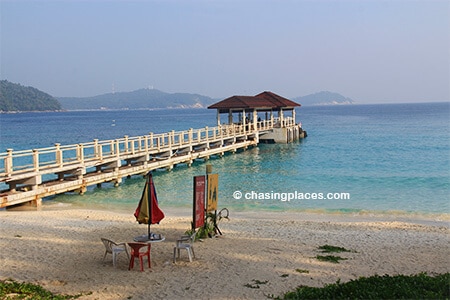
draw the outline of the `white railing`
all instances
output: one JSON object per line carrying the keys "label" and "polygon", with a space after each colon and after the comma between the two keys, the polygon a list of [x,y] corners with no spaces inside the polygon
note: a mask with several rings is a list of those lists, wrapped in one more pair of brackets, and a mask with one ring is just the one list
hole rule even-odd
{"label": "white railing", "polygon": [[68,145],[55,144],[55,146],[30,150],[23,150],[15,151],[11,148],[0,154],[0,182],[8,180],[11,176],[38,172],[42,174],[49,173],[54,173],[56,169],[73,168],[81,165],[89,167],[110,161],[126,159],[133,156],[146,155],[147,157],[169,151],[173,148],[193,147],[199,144],[216,142],[220,140],[252,134],[262,130],[269,130],[278,124],[285,126],[289,119],[285,119],[283,125],[277,120],[259,121],[256,125],[257,129],[254,128],[254,123],[243,125],[232,124],[181,131],[175,131],[159,134],[151,133],[145,136],[131,137],[126,136],[119,139],[101,141],[97,139],[91,142]]}

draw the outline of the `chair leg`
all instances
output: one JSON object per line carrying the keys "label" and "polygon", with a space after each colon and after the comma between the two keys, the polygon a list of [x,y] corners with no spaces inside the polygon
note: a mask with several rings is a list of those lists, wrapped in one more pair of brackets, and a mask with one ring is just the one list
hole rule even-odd
{"label": "chair leg", "polygon": [[129,270],[131,270],[134,266],[134,256],[131,256],[130,262],[129,265]]}
{"label": "chair leg", "polygon": [[143,256],[141,256],[139,257],[140,263],[140,269],[142,273],[144,271],[143,262]]}
{"label": "chair leg", "polygon": [[191,246],[192,254],[193,254],[193,258],[195,258],[195,255],[194,248],[195,247]]}
{"label": "chair leg", "polygon": [[186,248],[188,255],[190,263],[191,261],[192,263],[192,257],[190,248]]}
{"label": "chair leg", "polygon": [[117,253],[113,252],[112,254],[113,258],[113,267],[116,267]]}
{"label": "chair leg", "polygon": [[176,252],[177,248],[175,247],[174,246],[173,255],[173,263],[177,262],[176,261]]}

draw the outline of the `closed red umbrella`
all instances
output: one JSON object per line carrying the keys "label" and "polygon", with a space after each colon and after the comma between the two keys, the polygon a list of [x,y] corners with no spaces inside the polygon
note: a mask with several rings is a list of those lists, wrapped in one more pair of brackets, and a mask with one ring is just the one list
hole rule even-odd
{"label": "closed red umbrella", "polygon": [[146,183],[140,200],[137,208],[134,214],[139,224],[148,224],[148,235],[141,236],[134,239],[140,241],[144,238],[148,240],[156,239],[151,235],[150,229],[150,225],[159,223],[164,217],[163,211],[159,208],[158,203],[156,191],[153,180],[152,174],[150,171],[146,176]]}

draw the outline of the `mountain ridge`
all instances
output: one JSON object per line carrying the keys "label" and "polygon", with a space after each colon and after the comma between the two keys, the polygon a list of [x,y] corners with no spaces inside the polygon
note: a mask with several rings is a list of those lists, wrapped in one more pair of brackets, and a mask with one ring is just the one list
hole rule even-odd
{"label": "mountain ridge", "polygon": [[216,101],[209,97],[198,94],[182,93],[168,93],[155,89],[144,88],[128,92],[120,92],[110,93],[89,97],[61,97],[57,98],[65,109],[69,110],[90,109],[148,109],[171,108],[199,108],[206,107]]}
{"label": "mountain ridge", "polygon": [[[144,88],[128,92],[119,92],[109,93],[88,97],[54,97],[33,87],[26,87],[19,84],[11,83],[6,80],[1,80],[0,99],[0,112],[43,111],[78,110],[94,110],[155,109],[180,108],[205,108],[212,104],[221,100],[198,94],[184,93],[169,93],[151,88]],[[353,104],[354,101],[337,93],[326,91],[316,93],[300,97],[290,98],[294,101],[299,103],[304,106],[325,105],[334,105]]]}
{"label": "mountain ridge", "polygon": [[315,93],[304,96],[293,98],[293,100],[305,106],[309,106],[330,105],[343,105],[354,104],[355,102],[351,99],[340,94],[334,92],[324,91]]}
{"label": "mountain ridge", "polygon": [[[155,89],[144,89],[146,88],[128,92],[122,92],[110,93],[89,97],[59,97],[58,99],[64,108],[68,110],[91,109],[147,109],[170,108],[204,108],[220,100],[198,94],[182,93],[168,93]],[[296,97],[292,99],[304,106],[335,105],[340,105],[355,104],[353,100],[338,93],[326,91],[323,91],[303,96]]]}

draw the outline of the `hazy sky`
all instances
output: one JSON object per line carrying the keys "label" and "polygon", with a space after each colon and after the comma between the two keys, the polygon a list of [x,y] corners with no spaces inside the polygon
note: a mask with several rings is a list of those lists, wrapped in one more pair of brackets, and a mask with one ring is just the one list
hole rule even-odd
{"label": "hazy sky", "polygon": [[236,95],[252,95],[268,90],[290,98],[326,90],[340,93],[360,103],[450,101],[450,1],[370,1],[366,0],[344,1],[223,0],[75,1],[46,1],[0,0],[1,32],[0,56],[1,79],[40,89],[54,96],[92,96],[117,91],[128,91],[151,87],[167,92],[189,92],[220,98]]}

